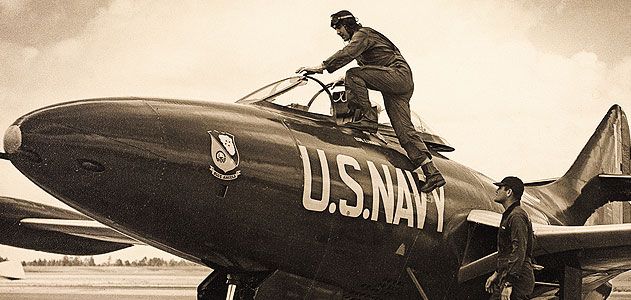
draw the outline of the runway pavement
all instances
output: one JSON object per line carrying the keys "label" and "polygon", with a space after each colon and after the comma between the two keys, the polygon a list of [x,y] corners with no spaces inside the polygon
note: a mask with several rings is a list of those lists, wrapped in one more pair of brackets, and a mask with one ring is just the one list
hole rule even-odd
{"label": "runway pavement", "polygon": [[620,275],[612,281],[614,288],[612,295],[607,300],[631,300],[631,272],[627,272]]}
{"label": "runway pavement", "polygon": [[22,280],[11,281],[7,280],[0,281],[0,300],[19,300],[23,299],[36,300],[40,299],[55,300],[96,300],[115,299],[119,300],[172,299],[180,300],[187,299],[196,299],[196,286],[211,272],[209,268],[199,267],[157,268],[150,267],[25,267],[26,278]]}
{"label": "runway pavement", "polygon": [[[11,281],[7,280],[0,280],[0,300],[97,300],[113,299],[120,300],[143,300],[156,299],[160,300],[173,299],[179,300],[190,299],[196,299],[196,286],[211,272],[208,268],[198,267],[159,268],[148,267],[25,267],[26,278],[22,280]],[[614,291],[609,300],[631,300],[631,273],[627,272],[614,280]]]}

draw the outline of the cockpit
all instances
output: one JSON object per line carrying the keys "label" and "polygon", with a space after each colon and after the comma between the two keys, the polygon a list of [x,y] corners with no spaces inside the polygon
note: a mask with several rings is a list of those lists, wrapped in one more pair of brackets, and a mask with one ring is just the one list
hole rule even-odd
{"label": "cockpit", "polygon": [[[238,100],[237,103],[246,104],[274,104],[294,110],[330,117],[338,125],[342,126],[353,119],[349,115],[348,103],[345,96],[344,79],[339,79],[326,84],[311,75],[289,77],[269,84],[253,92]],[[411,118],[416,130],[422,133],[424,140],[431,148],[441,152],[450,152],[455,150],[444,139],[439,136],[421,119],[419,115],[412,111]],[[378,107],[380,128],[387,128],[383,133],[387,135],[394,135],[387,112],[378,104],[371,100],[373,106]]]}

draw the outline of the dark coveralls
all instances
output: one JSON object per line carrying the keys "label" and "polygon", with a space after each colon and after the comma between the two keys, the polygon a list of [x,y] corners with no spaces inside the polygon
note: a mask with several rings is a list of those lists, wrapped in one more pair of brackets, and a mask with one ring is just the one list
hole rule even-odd
{"label": "dark coveralls", "polygon": [[533,235],[532,224],[527,214],[521,207],[519,201],[514,203],[503,213],[497,237],[498,251],[497,269],[499,286],[496,286],[490,299],[500,299],[501,291],[500,286],[507,281],[512,284],[512,288],[511,299],[529,299],[528,297],[533,291],[535,282],[532,264],[532,254],[534,234]]}
{"label": "dark coveralls", "polygon": [[386,110],[401,145],[406,151],[414,166],[418,168],[426,158],[431,158],[431,154],[422,139],[420,133],[415,130],[411,121],[409,101],[413,93],[414,87],[411,69],[396,46],[383,35],[375,30],[367,27],[362,27],[353,34],[350,43],[322,63],[330,74],[356,59],[359,67],[350,68],[346,73],[345,86],[350,109],[360,109],[363,115],[371,109],[368,93],[368,89],[380,91],[382,94]]}

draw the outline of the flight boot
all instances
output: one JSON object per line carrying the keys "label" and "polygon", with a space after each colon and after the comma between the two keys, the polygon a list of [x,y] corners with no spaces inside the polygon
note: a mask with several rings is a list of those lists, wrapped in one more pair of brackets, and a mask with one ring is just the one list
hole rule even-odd
{"label": "flight boot", "polygon": [[445,185],[446,181],[439,171],[435,166],[432,161],[431,161],[421,166],[421,168],[425,176],[425,183],[421,186],[420,191],[424,193],[429,193],[435,189]]}
{"label": "flight boot", "polygon": [[371,107],[367,112],[363,113],[356,111],[355,117],[352,122],[346,124],[346,126],[352,128],[357,129],[371,133],[376,133],[378,130],[378,116],[376,107]]}

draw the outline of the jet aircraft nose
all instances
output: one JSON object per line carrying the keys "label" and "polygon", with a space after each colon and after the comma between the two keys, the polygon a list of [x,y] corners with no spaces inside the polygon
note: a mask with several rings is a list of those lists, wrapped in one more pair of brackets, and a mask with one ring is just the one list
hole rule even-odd
{"label": "jet aircraft nose", "polygon": [[83,202],[81,206],[99,208],[115,204],[95,197],[104,193],[109,186],[105,187],[104,182],[119,183],[119,179],[128,174],[140,173],[134,166],[135,159],[139,162],[147,159],[160,162],[159,155],[152,149],[163,140],[159,118],[155,111],[143,99],[96,99],[70,102],[47,107],[30,113],[17,120],[6,132],[4,139],[5,151],[10,154],[11,161],[23,174],[50,193],[76,207],[79,202]]}
{"label": "jet aircraft nose", "polygon": [[11,125],[7,130],[4,137],[4,148],[7,153],[11,154],[15,154],[21,146],[22,140],[21,130],[20,130],[19,126]]}
{"label": "jet aircraft nose", "polygon": [[7,129],[4,139],[5,151],[10,154],[17,154],[14,162],[21,163],[20,158],[30,158],[31,162],[38,162],[51,163],[59,160],[70,159],[77,161],[79,166],[85,161],[100,162],[89,154],[95,151],[100,154],[117,145],[127,144],[128,146],[143,148],[139,143],[161,140],[158,118],[154,111],[143,100],[129,99],[112,99],[105,101],[88,100],[71,102],[47,107],[28,114],[19,119]]}
{"label": "jet aircraft nose", "polygon": [[[291,206],[299,212],[303,211],[300,200],[293,196],[302,194],[303,174],[299,150],[289,128],[277,114],[259,106],[228,103],[136,98],[132,99],[100,99],[76,101],[48,107],[29,113],[15,122],[5,138],[11,162],[28,178],[49,193],[72,207],[106,225],[163,250],[181,255],[185,252],[189,260],[210,262],[214,265],[259,270],[266,268],[250,258],[266,246],[269,239],[282,238],[286,235],[277,230],[294,227],[275,215]],[[245,242],[257,241],[247,254],[243,252]]]}
{"label": "jet aircraft nose", "polygon": [[[160,99],[119,98],[74,101],[43,108],[21,117],[6,131],[5,146],[12,164],[34,183],[63,202],[102,223],[153,246],[180,255],[186,253],[188,259],[195,261],[202,259],[224,266],[245,265],[254,268],[251,261],[239,258],[241,254],[237,251],[229,258],[218,254],[227,250],[236,232],[252,232],[241,228],[257,228],[266,214],[248,199],[256,192],[261,200],[276,197],[287,200],[289,194],[278,196],[277,190],[287,193],[302,183],[301,172],[292,172],[300,162],[295,143],[287,127],[270,112],[254,106],[233,104]],[[278,201],[268,201],[275,207],[263,210],[274,215]]]}

